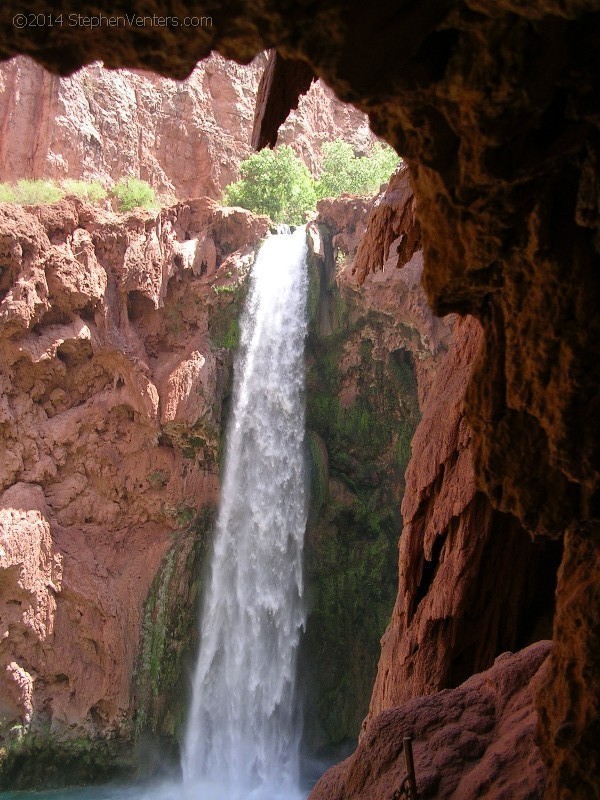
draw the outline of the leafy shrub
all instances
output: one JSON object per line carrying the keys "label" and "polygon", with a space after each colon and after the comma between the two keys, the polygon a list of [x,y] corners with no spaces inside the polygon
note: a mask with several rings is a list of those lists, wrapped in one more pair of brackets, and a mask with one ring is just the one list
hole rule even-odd
{"label": "leafy shrub", "polygon": [[338,196],[343,193],[362,195],[373,195],[388,178],[400,160],[392,147],[376,142],[369,156],[356,156],[350,144],[339,139],[322,145],[323,161],[321,177],[316,181],[315,191],[318,198]]}
{"label": "leafy shrub", "polygon": [[88,182],[83,180],[67,179],[62,181],[62,187],[67,195],[73,195],[89,203],[98,203],[102,201],[106,198],[108,193],[105,187],[98,181],[92,181]]}
{"label": "leafy shrub", "polygon": [[5,203],[12,203],[16,202],[15,197],[14,189],[7,183],[0,183],[0,202]]}
{"label": "leafy shrub", "polygon": [[276,223],[300,224],[304,221],[306,212],[314,208],[316,200],[313,180],[307,167],[294,153],[290,146],[284,145],[274,150],[264,149],[245,160],[240,166],[241,179],[225,188],[224,203],[246,208],[260,214],[266,214]]}
{"label": "leafy shrub", "polygon": [[125,212],[140,207],[145,208],[158,206],[157,198],[154,190],[147,182],[134,177],[121,178],[114,186],[112,190],[113,197],[117,198],[119,211]]}
{"label": "leafy shrub", "polygon": [[0,202],[8,202],[23,205],[34,205],[52,203],[62,198],[65,194],[73,195],[91,203],[101,202],[107,195],[107,190],[97,181],[88,182],[83,180],[65,179],[59,185],[51,179],[21,179],[16,184],[0,183]]}
{"label": "leafy shrub", "polygon": [[392,173],[400,163],[401,159],[392,147],[386,143],[376,142],[369,154],[361,159],[363,163],[362,169],[364,178],[368,188],[368,194],[378,190],[382,184],[388,181]]}
{"label": "leafy shrub", "polygon": [[156,489],[164,487],[168,483],[170,475],[164,470],[158,470],[149,474],[147,478],[148,482],[152,487]]}
{"label": "leafy shrub", "polygon": [[53,181],[49,180],[35,179],[23,179],[12,185],[6,183],[0,184],[0,202],[10,202],[25,205],[34,205],[51,203],[60,199],[64,196],[64,192]]}
{"label": "leafy shrub", "polygon": [[[16,184],[0,183],[0,202],[16,203],[22,205],[35,205],[55,202],[60,199],[66,194],[76,196],[89,203],[98,203],[104,200],[109,193],[99,181],[89,181],[70,179],[63,180],[59,186],[53,180],[35,179],[21,179]],[[118,181],[110,192],[117,199],[119,211],[128,211],[137,207],[154,207],[159,204],[153,188],[146,182],[134,177],[128,177]]]}

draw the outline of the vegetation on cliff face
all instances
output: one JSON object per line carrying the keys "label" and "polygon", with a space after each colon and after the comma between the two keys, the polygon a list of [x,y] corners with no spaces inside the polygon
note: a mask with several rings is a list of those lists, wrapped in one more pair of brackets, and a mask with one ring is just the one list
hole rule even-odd
{"label": "vegetation on cliff face", "polygon": [[233,350],[238,346],[240,335],[240,319],[247,292],[247,281],[236,284],[230,284],[212,287],[219,301],[211,309],[209,315],[209,333],[212,343],[216,347]]}
{"label": "vegetation on cliff face", "polygon": [[158,201],[154,189],[145,181],[130,176],[126,178],[122,178],[116,182],[111,191],[112,195],[116,198],[119,210],[125,212],[133,209],[137,207],[154,207],[158,206]]}
{"label": "vegetation on cliff face", "polygon": [[310,324],[307,378],[307,423],[312,466],[311,511],[306,543],[306,578],[310,608],[304,647],[304,659],[312,688],[308,696],[307,735],[312,744],[333,744],[356,736],[366,712],[380,649],[379,640],[384,631],[394,603],[397,580],[397,543],[401,528],[400,506],[404,488],[404,473],[410,453],[410,442],[419,417],[416,380],[410,355],[404,350],[389,352],[381,345],[388,321],[376,314],[365,315],[350,307],[355,299],[341,296],[333,278],[332,252],[324,262],[313,257],[310,268]]}
{"label": "vegetation on cliff face", "polygon": [[98,780],[117,780],[129,777],[135,767],[129,742],[121,738],[80,738],[61,740],[49,731],[23,737],[0,749],[0,789],[16,790],[33,788],[47,790],[64,787],[66,775],[71,785],[85,785]]}
{"label": "vegetation on cliff face", "polygon": [[[134,177],[120,178],[109,190],[100,181],[90,181],[67,179],[58,182],[51,179],[22,179],[14,183],[0,182],[0,201],[20,205],[39,205],[53,203],[66,196],[73,196],[92,204],[101,204],[109,198],[117,211],[124,212],[139,208],[158,208],[159,200],[152,186],[147,182]],[[163,205],[170,198],[162,197]]]}
{"label": "vegetation on cliff face", "polygon": [[137,735],[150,734],[179,741],[183,733],[188,693],[188,678],[197,646],[197,620],[203,568],[214,517],[214,508],[204,507],[197,514],[192,511],[192,519],[188,520],[188,513],[179,517],[182,529],[173,533],[173,545],[168,552],[154,581],[144,609],[141,645],[135,679],[137,712],[135,723]]}
{"label": "vegetation on cliff face", "polygon": [[323,166],[319,177],[314,178],[300,158],[296,156],[290,146],[283,145],[273,150],[267,148],[248,157],[240,166],[241,179],[225,188],[224,202],[229,205],[240,206],[260,214],[267,214],[275,223],[300,224],[306,221],[307,214],[315,209],[317,200],[326,197],[334,197],[346,193],[360,195],[372,195],[387,180],[399,161],[398,157],[391,147],[377,142],[368,155],[357,156],[349,143],[339,139],[322,145]]}

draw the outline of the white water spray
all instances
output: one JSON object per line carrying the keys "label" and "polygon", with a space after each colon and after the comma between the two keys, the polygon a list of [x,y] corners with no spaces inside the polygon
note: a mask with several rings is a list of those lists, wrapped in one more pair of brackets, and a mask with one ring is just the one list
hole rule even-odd
{"label": "white water spray", "polygon": [[192,700],[182,760],[185,793],[200,790],[203,800],[287,800],[298,795],[300,726],[295,709],[295,683],[298,642],[304,623],[302,554],[307,508],[304,444],[305,412],[304,381],[304,345],[307,327],[306,314],[307,277],[305,231],[299,228],[295,233],[271,237],[263,244],[253,269],[247,305],[241,321],[241,342],[235,367],[234,402],[228,437],[223,485],[210,572],[203,601],[200,649],[193,682]]}

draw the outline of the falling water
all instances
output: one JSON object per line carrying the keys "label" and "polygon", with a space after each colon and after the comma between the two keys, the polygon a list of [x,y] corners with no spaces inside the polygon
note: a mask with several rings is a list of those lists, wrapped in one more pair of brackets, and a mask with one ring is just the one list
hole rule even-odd
{"label": "falling water", "polygon": [[223,485],[210,572],[203,601],[200,650],[194,676],[192,701],[182,761],[185,790],[202,789],[198,797],[222,800],[288,800],[297,795],[300,727],[296,712],[294,691],[298,642],[305,620],[303,601],[302,553],[306,516],[304,358],[307,283],[305,231],[271,237],[263,244],[253,269],[247,305],[241,323],[241,342],[235,367],[234,402],[228,437]]}

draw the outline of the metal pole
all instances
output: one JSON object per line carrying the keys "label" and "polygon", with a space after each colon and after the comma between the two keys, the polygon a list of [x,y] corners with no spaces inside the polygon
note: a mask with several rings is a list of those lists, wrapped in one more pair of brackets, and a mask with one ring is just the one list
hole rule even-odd
{"label": "metal pole", "polygon": [[412,745],[412,737],[403,737],[403,745],[406,767],[411,800],[417,800],[418,798],[416,779],[414,764]]}

